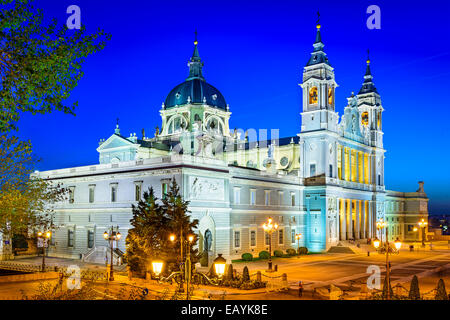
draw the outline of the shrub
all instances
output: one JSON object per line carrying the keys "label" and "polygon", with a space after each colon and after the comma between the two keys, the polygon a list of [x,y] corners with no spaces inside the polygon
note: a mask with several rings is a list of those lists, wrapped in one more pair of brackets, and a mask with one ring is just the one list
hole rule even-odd
{"label": "shrub", "polygon": [[250,253],[245,253],[241,255],[242,259],[242,260],[247,261],[252,261],[253,259],[253,255]]}
{"label": "shrub", "polygon": [[248,268],[246,265],[243,269],[242,281],[245,282],[246,282],[250,281],[250,277],[249,273]]}
{"label": "shrub", "polygon": [[233,280],[234,276],[233,278],[233,265],[231,264],[227,265],[226,266],[225,279],[228,280]]}
{"label": "shrub", "polygon": [[274,256],[277,257],[282,257],[283,256],[283,252],[280,250],[275,250],[274,252]]}
{"label": "shrub", "polygon": [[445,284],[443,280],[444,279],[440,279],[438,283],[435,298],[435,300],[447,300],[449,299],[445,288]]}
{"label": "shrub", "polygon": [[302,255],[306,255],[308,253],[308,249],[305,247],[300,247],[299,250],[299,254]]}
{"label": "shrub", "polygon": [[207,252],[203,252],[200,259],[200,263],[202,267],[207,267],[208,265],[208,254]]}
{"label": "shrub", "polygon": [[294,249],[290,248],[286,250],[287,255],[292,256],[296,255],[296,250]]}
{"label": "shrub", "polygon": [[263,251],[259,252],[259,255],[258,255],[260,259],[269,259],[270,255],[268,251]]}
{"label": "shrub", "polygon": [[409,299],[412,300],[420,300],[420,293],[418,279],[416,275],[414,275],[411,282],[409,294]]}

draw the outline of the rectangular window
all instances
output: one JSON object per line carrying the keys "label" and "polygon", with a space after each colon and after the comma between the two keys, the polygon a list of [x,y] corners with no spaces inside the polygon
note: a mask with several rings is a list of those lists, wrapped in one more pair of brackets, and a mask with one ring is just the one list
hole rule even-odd
{"label": "rectangular window", "polygon": [[235,231],[234,234],[234,247],[236,248],[240,248],[240,231]]}
{"label": "rectangular window", "polygon": [[117,200],[117,184],[112,184],[111,187],[111,202],[116,202]]}
{"label": "rectangular window", "polygon": [[88,248],[93,248],[94,246],[94,231],[92,230],[88,230]]}
{"label": "rectangular window", "polygon": [[312,177],[316,175],[316,165],[314,164],[310,164],[310,177]]}
{"label": "rectangular window", "polygon": [[256,190],[250,190],[250,205],[255,205],[256,203]]}
{"label": "rectangular window", "polygon": [[282,206],[283,204],[283,193],[281,190],[278,195],[279,195],[279,206]]}
{"label": "rectangular window", "polygon": [[240,188],[234,188],[234,204],[240,204],[240,190],[241,192]]}
{"label": "rectangular window", "polygon": [[344,166],[344,180],[349,181],[350,179],[350,170],[349,163],[350,165],[349,156],[349,150],[346,146],[344,149],[344,162],[343,160]]}
{"label": "rectangular window", "polygon": [[68,247],[73,247],[74,241],[74,231],[69,229],[68,232]]}
{"label": "rectangular window", "polygon": [[140,183],[136,183],[135,186],[135,201],[139,201],[141,200],[142,190],[142,185]]}
{"label": "rectangular window", "polygon": [[332,178],[333,176],[333,166],[331,163],[329,166],[329,177]]}
{"label": "rectangular window", "polygon": [[270,203],[270,190],[265,190],[265,204],[267,207]]}
{"label": "rectangular window", "polygon": [[93,186],[89,186],[89,203],[94,203],[95,199],[95,186],[91,185]]}
{"label": "rectangular window", "polygon": [[294,206],[296,205],[295,196],[295,194],[293,193],[291,193],[291,205]]}
{"label": "rectangular window", "polygon": [[251,230],[250,235],[250,246],[252,247],[256,247],[256,230]]}
{"label": "rectangular window", "polygon": [[284,231],[283,229],[279,229],[278,234],[279,238],[278,241],[279,239],[279,243],[280,245],[284,244]]}
{"label": "rectangular window", "polygon": [[265,245],[268,246],[270,242],[270,237],[269,233],[265,232]]}
{"label": "rectangular window", "polygon": [[168,183],[163,183],[162,186],[161,198],[164,199],[165,199],[167,194],[168,194]]}
{"label": "rectangular window", "polygon": [[75,187],[69,187],[69,203],[74,203],[74,199]]}
{"label": "rectangular window", "polygon": [[291,229],[291,243],[295,243],[296,241],[295,237],[296,235],[296,231],[295,229]]}
{"label": "rectangular window", "polygon": [[414,228],[414,225],[408,225],[408,232],[412,232]]}
{"label": "rectangular window", "polygon": [[356,175],[357,171],[356,160],[356,152],[353,150],[351,150],[351,180],[352,182],[356,182]]}

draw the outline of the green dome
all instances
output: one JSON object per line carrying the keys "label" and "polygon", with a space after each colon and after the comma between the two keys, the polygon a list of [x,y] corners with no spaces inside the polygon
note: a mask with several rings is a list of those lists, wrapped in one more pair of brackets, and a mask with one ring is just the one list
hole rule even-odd
{"label": "green dome", "polygon": [[227,109],[227,105],[223,96],[218,89],[217,89],[203,80],[198,78],[194,78],[186,81],[177,86],[170,92],[165,101],[165,109],[166,109],[190,103],[195,104],[205,104],[225,110]]}
{"label": "green dome", "polygon": [[186,81],[180,84],[173,89],[172,90],[167,97],[164,104],[164,108],[167,109],[190,103],[195,104],[205,104],[227,111],[227,105],[223,96],[219,90],[206,82],[202,74],[203,63],[200,59],[197,46],[197,39],[194,43],[195,45],[194,52],[188,64],[189,68],[189,76]]}

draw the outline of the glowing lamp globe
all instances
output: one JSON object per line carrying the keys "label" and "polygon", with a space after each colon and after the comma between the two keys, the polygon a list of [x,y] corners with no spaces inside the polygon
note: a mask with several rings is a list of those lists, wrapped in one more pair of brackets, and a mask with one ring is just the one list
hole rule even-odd
{"label": "glowing lamp globe", "polygon": [[159,260],[156,260],[152,262],[153,273],[154,272],[156,276],[159,276],[161,273],[163,268],[164,262]]}
{"label": "glowing lamp globe", "polygon": [[120,240],[121,238],[121,233],[119,232],[116,234],[117,240]]}
{"label": "glowing lamp globe", "polygon": [[222,254],[218,254],[218,256],[214,261],[214,265],[215,271],[219,278],[220,278],[224,275],[225,271],[226,261],[222,256]]}
{"label": "glowing lamp globe", "polygon": [[105,231],[103,235],[104,239],[107,240],[109,236],[107,231]]}
{"label": "glowing lamp globe", "polygon": [[169,239],[171,242],[175,241],[175,235],[171,234],[169,237]]}
{"label": "glowing lamp globe", "polygon": [[402,245],[401,241],[400,241],[398,237],[394,242],[395,247],[397,250],[401,250],[400,249]]}
{"label": "glowing lamp globe", "polygon": [[377,249],[378,249],[380,245],[380,241],[377,237],[373,242],[374,247]]}

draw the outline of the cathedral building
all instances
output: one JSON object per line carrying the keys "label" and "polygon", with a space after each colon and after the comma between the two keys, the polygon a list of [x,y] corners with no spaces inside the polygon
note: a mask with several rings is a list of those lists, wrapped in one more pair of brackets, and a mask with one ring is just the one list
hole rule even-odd
{"label": "cathedral building", "polygon": [[[414,228],[419,220],[428,216],[428,200],[421,181],[417,192],[400,192],[387,190],[384,183],[383,107],[379,93],[374,83],[369,59],[360,92],[349,96],[342,117],[336,110],[335,92],[338,88],[334,70],[325,52],[321,36],[321,26],[317,25],[316,37],[311,55],[303,71],[301,88],[303,93],[303,106],[298,136],[264,139],[253,139],[254,133],[230,129],[231,109],[220,91],[207,82],[202,72],[203,64],[198,51],[198,42],[194,41],[194,52],[188,63],[189,74],[186,80],[171,90],[159,111],[162,123],[151,138],[134,134],[123,136],[118,123],[113,134],[107,139],[100,140],[98,148],[99,164],[88,166],[53,170],[34,173],[39,177],[60,183],[70,190],[69,200],[56,206],[54,223],[58,226],[51,241],[49,255],[104,262],[108,244],[102,234],[112,226],[117,227],[123,236],[117,245],[121,251],[125,251],[125,240],[132,215],[130,206],[140,200],[144,191],[152,186],[158,198],[163,197],[173,177],[177,180],[183,197],[190,202],[191,219],[198,219],[199,250],[208,252],[212,258],[222,253],[227,259],[240,258],[243,253],[257,254],[268,247],[271,235],[272,249],[284,250],[297,247],[296,234],[303,234],[299,245],[307,247],[311,252],[324,252],[340,243],[345,246],[350,239],[363,242],[370,238],[383,238],[375,223],[382,218],[388,222],[388,239],[415,240],[417,236]],[[270,216],[279,226],[278,230],[269,236],[261,226]]]}

